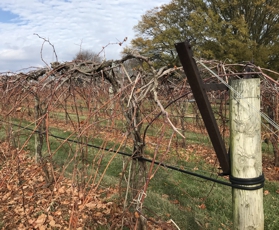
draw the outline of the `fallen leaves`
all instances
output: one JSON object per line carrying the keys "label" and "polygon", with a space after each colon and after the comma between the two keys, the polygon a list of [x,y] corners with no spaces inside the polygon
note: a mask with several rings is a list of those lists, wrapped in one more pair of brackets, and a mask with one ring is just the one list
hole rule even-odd
{"label": "fallen leaves", "polygon": [[137,212],[135,212],[134,215],[136,219],[139,219],[140,218],[140,214]]}
{"label": "fallen leaves", "polygon": [[89,208],[91,210],[95,209],[97,205],[95,202],[89,202],[91,203],[87,203],[85,206]]}
{"label": "fallen leaves", "polygon": [[206,209],[206,205],[204,203],[200,205],[199,204],[199,208],[202,209]]}
{"label": "fallen leaves", "polygon": [[[110,214],[111,202],[107,202],[105,199],[101,199],[99,192],[105,193],[103,191],[95,191],[93,188],[91,193],[85,194],[76,187],[73,187],[72,181],[60,175],[59,180],[50,188],[46,189],[42,169],[23,151],[18,155],[18,159],[7,158],[1,163],[0,178],[0,195],[1,199],[0,212],[4,213],[3,220],[4,229],[33,229],[67,228],[71,226],[75,228],[83,228],[87,219],[97,219],[93,222],[105,224],[109,222],[105,217]],[[112,194],[116,191],[111,187],[111,191],[105,191]],[[17,164],[18,160],[20,163],[19,170]],[[116,211],[121,212],[121,208]]]}
{"label": "fallen leaves", "polygon": [[62,228],[63,227],[59,224],[56,224],[56,223],[53,216],[49,215],[48,218],[50,227],[56,228],[54,227],[58,228]]}
{"label": "fallen leaves", "polygon": [[271,193],[267,190],[265,190],[264,193],[265,196],[270,194]]}
{"label": "fallen leaves", "polygon": [[[72,180],[57,174],[55,183],[49,187],[45,186],[44,175],[43,171],[39,165],[34,162],[28,155],[27,152],[21,151],[13,159],[12,155],[9,157],[0,158],[0,172],[0,213],[4,213],[1,217],[1,225],[2,229],[37,229],[41,230],[50,229],[95,229],[101,225],[105,227],[113,224],[117,230],[123,222],[128,228],[133,227],[134,213],[127,212],[123,213],[123,204],[109,201],[117,192],[119,188],[103,188],[95,191],[93,184],[88,191],[83,190],[74,185]],[[152,222],[148,223],[149,229],[162,229],[159,225]],[[0,144],[0,151],[4,149],[1,143]],[[167,229],[174,229],[170,225]],[[167,223],[161,222],[161,224],[168,225]]]}
{"label": "fallen leaves", "polygon": [[45,222],[47,218],[47,215],[43,214],[41,214],[35,222],[35,228],[38,228],[42,226]]}

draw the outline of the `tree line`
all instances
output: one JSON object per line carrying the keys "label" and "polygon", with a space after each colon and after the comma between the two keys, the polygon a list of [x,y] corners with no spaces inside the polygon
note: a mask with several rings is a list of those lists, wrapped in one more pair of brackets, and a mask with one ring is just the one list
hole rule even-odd
{"label": "tree line", "polygon": [[123,52],[127,53],[136,51],[152,60],[159,66],[169,65],[170,66],[176,66],[180,64],[174,47],[175,43],[183,41],[187,39],[193,47],[195,56],[199,58],[220,60],[226,62],[251,62],[259,66],[279,71],[279,45],[278,41],[279,31],[279,0],[173,0],[169,3],[152,9],[146,12],[138,23],[134,28],[136,32],[136,37],[131,41],[131,45],[125,48]]}

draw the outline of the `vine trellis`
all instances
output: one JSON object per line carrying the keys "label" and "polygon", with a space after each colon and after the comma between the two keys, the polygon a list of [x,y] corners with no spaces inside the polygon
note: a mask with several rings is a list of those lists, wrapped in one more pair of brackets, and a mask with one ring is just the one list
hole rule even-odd
{"label": "vine trellis", "polygon": [[[143,212],[142,207],[150,180],[154,177],[160,165],[151,163],[156,161],[162,163],[173,158],[174,153],[179,157],[192,143],[188,132],[196,133],[197,138],[202,139],[206,132],[185,75],[180,67],[171,68],[163,67],[157,70],[148,58],[138,55],[130,54],[119,60],[112,60],[96,63],[91,61],[55,62],[49,67],[35,69],[19,73],[0,73],[1,122],[4,132],[2,141],[6,141],[21,151],[27,148],[34,135],[37,141],[35,148],[38,162],[43,168],[46,185],[50,187],[58,182],[61,175],[71,168],[73,183],[78,185],[82,189],[98,189],[108,167],[116,158],[118,151],[129,152],[133,157],[123,159],[123,163],[119,180],[120,187],[119,192],[124,200],[124,209],[134,207],[141,216]],[[199,71],[204,82],[223,84],[229,89],[231,80],[248,76],[261,78],[261,112],[264,118],[262,122],[262,141],[270,144],[273,150],[275,166],[279,166],[278,131],[279,116],[278,111],[279,82],[273,79],[278,78],[278,73],[262,68],[250,63],[233,64],[212,60],[197,60]],[[228,91],[222,87],[216,91],[208,91],[207,93],[224,140],[229,136],[228,122]],[[105,163],[106,167],[101,165],[105,156],[104,148],[111,149],[113,153]],[[56,160],[59,155],[63,155],[64,161],[62,165],[57,165]],[[102,148],[92,151],[87,144],[97,144]],[[63,139],[53,138],[52,134],[56,135],[59,130],[64,135]],[[27,133],[23,128],[12,126],[16,123],[21,126],[32,130]],[[141,160],[141,156],[150,159],[150,165]],[[139,218],[138,224],[144,225],[144,219]],[[69,139],[78,141],[75,143],[68,141]],[[89,165],[94,170],[88,170]]]}

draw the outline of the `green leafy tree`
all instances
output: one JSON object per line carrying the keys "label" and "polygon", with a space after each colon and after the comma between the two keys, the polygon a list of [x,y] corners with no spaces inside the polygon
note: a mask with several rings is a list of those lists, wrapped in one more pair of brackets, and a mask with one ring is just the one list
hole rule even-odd
{"label": "green leafy tree", "polygon": [[154,61],[160,63],[159,65],[177,65],[177,61],[178,61],[176,53],[174,49],[174,43],[180,41],[185,40],[186,37],[191,40],[192,36],[185,28],[189,27],[191,12],[195,9],[196,5],[191,2],[193,1],[186,1],[182,3],[181,1],[172,1],[170,4],[155,8],[149,11],[144,15],[143,15],[141,20],[135,28],[137,34],[136,38],[132,40],[132,47],[145,56],[149,57]]}
{"label": "green leafy tree", "polygon": [[178,59],[174,47],[175,43],[188,39],[193,46],[195,55],[199,57],[208,59],[229,60],[233,62],[253,61],[258,65],[274,69],[279,71],[279,43],[277,42],[279,34],[279,0],[173,0],[168,4],[152,9],[145,14],[134,28],[137,33],[136,38],[132,40],[132,47],[142,54],[149,57],[159,65],[178,65]]}

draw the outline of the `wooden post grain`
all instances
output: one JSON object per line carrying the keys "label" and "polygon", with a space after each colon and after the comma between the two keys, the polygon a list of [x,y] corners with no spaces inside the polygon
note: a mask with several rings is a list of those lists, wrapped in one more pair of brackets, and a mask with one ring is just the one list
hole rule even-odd
{"label": "wooden post grain", "polygon": [[[243,79],[232,81],[231,87],[236,91],[231,91],[230,98],[230,116],[231,136],[230,140],[231,164],[231,175],[235,178],[252,178],[257,178],[262,175],[262,164],[261,141],[261,127],[260,104],[260,79],[254,78],[256,79]],[[233,221],[235,230],[264,230],[263,198],[263,190],[262,188],[254,190],[246,190],[235,188],[234,187],[232,196],[233,202]]]}

